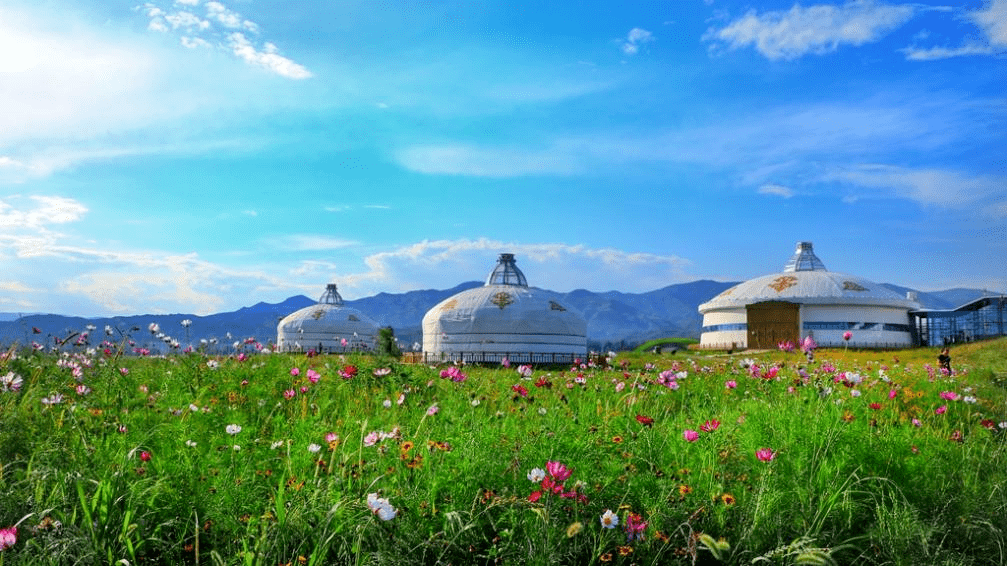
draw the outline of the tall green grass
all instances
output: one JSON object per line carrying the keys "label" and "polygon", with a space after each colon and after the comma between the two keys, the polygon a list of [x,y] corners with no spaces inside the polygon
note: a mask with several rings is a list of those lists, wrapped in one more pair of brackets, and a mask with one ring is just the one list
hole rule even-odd
{"label": "tall green grass", "polygon": [[[1001,464],[1007,423],[1007,395],[995,379],[1007,346],[1004,340],[954,349],[956,375],[940,375],[931,350],[893,352],[821,351],[810,366],[800,354],[768,353],[756,357],[701,354],[628,354],[582,367],[539,368],[526,380],[513,367],[463,367],[464,382],[440,377],[441,367],[404,365],[360,355],[311,357],[269,354],[212,358],[197,353],[145,359],[83,350],[70,354],[13,353],[0,360],[0,373],[23,377],[21,390],[0,392],[0,528],[18,524],[18,541],[0,554],[3,564],[586,564],[607,562],[649,564],[999,564],[1005,560],[1006,472]],[[552,460],[571,469],[561,494],[546,493],[527,476]],[[368,493],[389,500],[397,515],[386,522],[368,508]],[[608,509],[620,516],[616,528],[604,529],[599,518]],[[775,378],[754,377],[748,362],[778,371]],[[647,524],[638,534],[625,531],[631,513]],[[854,387],[836,381],[847,370],[863,377]],[[661,372],[679,373],[674,390],[661,384]],[[776,456],[764,462],[755,453],[765,447]],[[46,405],[41,400],[62,393],[63,403]],[[942,400],[941,391],[955,392],[959,400]],[[697,431],[699,440],[686,441],[684,431]]]}

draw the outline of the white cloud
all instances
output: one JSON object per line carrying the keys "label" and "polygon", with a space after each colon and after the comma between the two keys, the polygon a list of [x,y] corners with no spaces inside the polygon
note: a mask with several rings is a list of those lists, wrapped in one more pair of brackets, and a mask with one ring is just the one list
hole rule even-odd
{"label": "white cloud", "polygon": [[358,242],[323,235],[301,234],[296,234],[272,238],[269,243],[271,246],[290,251],[321,251],[339,249],[355,246]]}
{"label": "white cloud", "polygon": [[240,14],[229,9],[220,2],[210,1],[205,4],[207,11],[207,16],[228,28],[235,29],[243,29],[254,32],[258,32],[258,26],[253,22],[243,19]]}
{"label": "white cloud", "polygon": [[651,32],[641,28],[634,28],[629,31],[625,40],[621,42],[621,49],[625,55],[633,55],[637,53],[641,45],[655,41],[656,39]]}
{"label": "white cloud", "polygon": [[[57,196],[34,195],[27,198],[31,203],[25,203],[23,198],[15,196],[0,200],[0,229],[37,229],[54,224],[64,224],[81,220],[88,211],[84,205],[73,199]],[[15,204],[8,202],[13,200]]]}
{"label": "white cloud", "polygon": [[185,34],[180,37],[181,44],[187,48],[215,46],[229,52],[245,62],[284,77],[294,79],[309,79],[313,74],[303,66],[280,54],[276,44],[265,42],[260,49],[242,32],[259,33],[260,27],[255,22],[245,19],[237,12],[217,1],[205,2],[206,19],[201,18],[187,9],[179,9],[177,5],[195,6],[199,3],[194,1],[178,2],[169,7],[165,1],[161,0],[162,7],[151,1],[143,5],[144,12],[150,20],[148,30],[163,32],[173,31]]}
{"label": "white cloud", "polygon": [[969,42],[957,47],[946,47],[938,46],[927,48],[913,46],[902,49],[908,60],[924,61],[945,59],[964,56],[987,55],[1001,53],[1007,45],[1007,0],[991,0],[986,8],[967,13],[966,18],[976,24],[980,29],[985,37],[983,42]]}
{"label": "white cloud", "polygon": [[969,14],[969,18],[973,20],[985,33],[990,43],[1001,46],[1007,46],[1007,0],[992,0],[985,10],[978,10]]}
{"label": "white cloud", "polygon": [[235,55],[249,63],[263,68],[283,77],[294,79],[305,79],[313,76],[311,72],[301,65],[279,54],[276,46],[270,43],[266,43],[262,51],[257,50],[241,32],[235,32],[228,35],[228,45]]}
{"label": "white cloud", "polygon": [[402,149],[396,153],[396,159],[403,166],[413,171],[429,174],[468,175],[474,176],[506,178],[533,175],[569,175],[583,170],[578,158],[566,148],[557,147],[546,150],[529,150],[513,148],[480,147],[462,144],[451,145],[419,145]]}
{"label": "white cloud", "polygon": [[970,206],[987,198],[993,196],[1001,200],[1006,197],[1007,179],[984,175],[968,175],[958,171],[933,168],[916,169],[887,165],[863,165],[856,167],[833,171],[824,176],[824,180],[846,182],[859,187],[879,189],[893,195],[914,200],[921,203],[946,207],[957,207]]}
{"label": "white cloud", "polygon": [[912,18],[919,7],[908,4],[894,5],[864,0],[853,0],[841,6],[825,4],[803,7],[796,4],[788,11],[772,11],[758,14],[754,9],[720,29],[711,28],[703,35],[703,40],[712,42],[715,47],[725,46],[731,50],[751,46],[770,60],[793,60],[809,53],[822,54],[836,51],[840,45],[858,46],[875,42],[891,31],[898,28]]}
{"label": "white cloud", "polygon": [[921,61],[938,60],[964,56],[983,55],[993,54],[993,49],[987,46],[973,44],[969,44],[954,48],[939,47],[923,48],[909,47],[901,50],[906,56],[906,60]]}
{"label": "white cloud", "polygon": [[424,241],[368,256],[364,260],[369,270],[361,273],[339,274],[339,287],[356,296],[364,296],[381,291],[403,291],[424,288],[448,288],[466,281],[482,281],[494,267],[497,255],[502,252],[514,253],[530,285],[564,293],[579,288],[600,291],[616,289],[627,292],[649,291],[675,283],[691,280],[684,270],[691,263],[676,256],[628,252],[611,248],[591,248],[586,246],[551,243],[509,243],[482,238],[478,239]]}
{"label": "white cloud", "polygon": [[761,186],[758,190],[758,194],[774,195],[789,199],[795,194],[791,188],[781,185],[772,183],[768,183]]}

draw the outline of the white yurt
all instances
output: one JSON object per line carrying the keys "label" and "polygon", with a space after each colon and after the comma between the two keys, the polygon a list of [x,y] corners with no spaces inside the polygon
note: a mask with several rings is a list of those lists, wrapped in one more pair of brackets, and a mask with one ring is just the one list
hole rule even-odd
{"label": "white yurt", "polygon": [[345,306],[335,284],[329,284],[317,304],[303,308],[283,318],[278,325],[277,350],[283,352],[306,352],[312,350],[319,353],[341,352],[373,349],[379,329],[377,323],[357,309]]}
{"label": "white yurt", "polygon": [[565,363],[586,356],[586,321],[582,315],[562,303],[557,293],[528,286],[525,275],[517,268],[513,253],[502,253],[484,286],[463,291],[441,302],[428,311],[423,319],[423,350],[426,361],[499,362],[505,358],[514,362]]}
{"label": "white yurt", "polygon": [[909,311],[919,309],[920,305],[912,295],[905,297],[883,286],[856,276],[828,271],[822,261],[814,254],[812,242],[799,242],[793,256],[781,272],[749,280],[726,290],[711,300],[698,306],[703,319],[700,347],[713,349],[776,348],[781,342],[790,341],[796,344],[804,337],[811,336],[819,346],[836,346],[847,344],[852,347],[885,348],[909,347],[913,345],[913,326],[910,321]]}

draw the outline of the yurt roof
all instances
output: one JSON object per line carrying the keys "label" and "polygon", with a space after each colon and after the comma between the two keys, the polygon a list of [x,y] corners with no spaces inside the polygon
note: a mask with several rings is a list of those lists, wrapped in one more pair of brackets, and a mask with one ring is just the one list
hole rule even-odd
{"label": "yurt roof", "polygon": [[739,284],[726,290],[711,300],[699,306],[699,312],[704,313],[717,309],[739,307],[766,301],[781,301],[805,304],[854,305],[880,306],[913,309],[920,308],[918,304],[881,285],[860,277],[826,270],[824,264],[815,255],[810,242],[799,242],[795,254],[786,265],[783,272],[759,277]]}
{"label": "yurt roof", "polygon": [[279,330],[295,334],[300,328],[305,332],[326,331],[324,332],[350,334],[354,332],[371,335],[375,334],[379,328],[379,324],[356,308],[345,306],[335,284],[329,284],[325,292],[316,304],[298,310],[282,319],[279,324]]}

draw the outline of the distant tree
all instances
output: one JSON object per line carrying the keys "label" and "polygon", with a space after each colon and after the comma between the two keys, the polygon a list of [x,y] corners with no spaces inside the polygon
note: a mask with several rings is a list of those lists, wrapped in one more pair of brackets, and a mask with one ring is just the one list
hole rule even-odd
{"label": "distant tree", "polygon": [[394,330],[390,327],[384,327],[379,330],[377,342],[377,354],[380,356],[388,356],[396,358],[401,358],[401,351],[398,345],[395,337]]}

